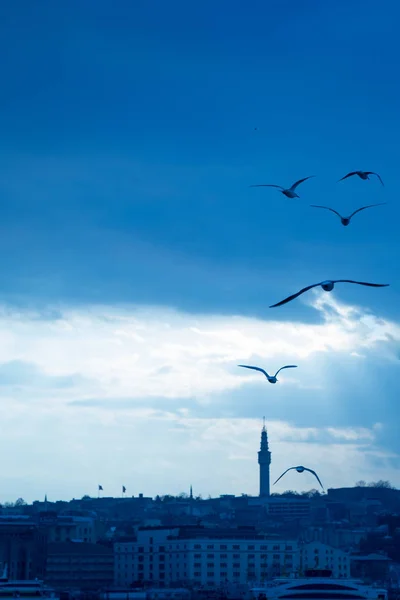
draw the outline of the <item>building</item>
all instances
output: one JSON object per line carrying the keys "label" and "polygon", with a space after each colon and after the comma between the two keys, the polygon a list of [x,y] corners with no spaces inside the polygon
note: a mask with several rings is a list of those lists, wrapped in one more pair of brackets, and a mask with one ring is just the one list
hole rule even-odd
{"label": "building", "polygon": [[46,550],[47,542],[46,531],[33,522],[26,518],[14,518],[5,516],[0,519],[0,563],[8,565],[8,578],[23,580],[39,578],[37,579],[43,579],[45,571],[46,561]]}
{"label": "building", "polygon": [[81,542],[57,542],[48,544],[46,583],[58,590],[63,590],[67,589],[93,591],[112,585],[114,578],[114,563],[112,547],[96,544]]}
{"label": "building", "polygon": [[135,582],[150,582],[159,586],[180,585],[195,585],[218,586],[230,583],[239,584],[262,581],[272,576],[287,575],[298,570],[298,546],[296,541],[268,540],[251,528],[224,530],[188,527],[171,529],[165,528],[139,529],[136,542],[116,543],[114,547],[115,571],[115,586],[127,586]]}
{"label": "building", "polygon": [[98,538],[97,525],[98,523],[94,517],[87,516],[65,515],[55,515],[54,518],[46,521],[48,532],[48,542],[59,542],[76,541],[90,543],[96,543]]}
{"label": "building", "polygon": [[270,475],[271,453],[269,450],[267,433],[265,425],[265,417],[264,419],[264,424],[262,429],[260,450],[258,453],[258,460],[260,475],[260,489],[259,493],[260,497],[270,497]]}
{"label": "building", "polygon": [[318,568],[326,568],[332,570],[332,576],[335,578],[346,578],[350,577],[350,555],[341,550],[316,541],[301,545],[299,552],[299,560],[301,573],[307,569]]}
{"label": "building", "polygon": [[351,577],[360,578],[367,581],[385,581],[389,578],[390,566],[392,561],[386,555],[373,553],[366,555],[353,555],[350,557],[351,565]]}
{"label": "building", "polygon": [[311,502],[309,498],[299,496],[287,497],[281,497],[270,497],[265,504],[268,515],[273,518],[279,521],[304,520],[310,518],[311,506]]}

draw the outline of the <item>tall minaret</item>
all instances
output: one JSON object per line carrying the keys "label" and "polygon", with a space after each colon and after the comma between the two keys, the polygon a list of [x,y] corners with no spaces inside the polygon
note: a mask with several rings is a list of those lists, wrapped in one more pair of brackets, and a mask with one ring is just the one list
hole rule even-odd
{"label": "tall minaret", "polygon": [[263,417],[263,426],[261,434],[261,441],[260,450],[258,453],[258,462],[260,466],[260,488],[259,497],[266,497],[270,496],[270,473],[271,453],[269,450],[267,433],[265,425],[265,417]]}

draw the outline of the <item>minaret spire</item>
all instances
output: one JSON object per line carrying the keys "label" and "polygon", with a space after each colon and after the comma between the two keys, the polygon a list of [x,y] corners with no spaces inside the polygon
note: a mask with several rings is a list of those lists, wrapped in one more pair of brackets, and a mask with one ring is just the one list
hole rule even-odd
{"label": "minaret spire", "polygon": [[260,468],[260,490],[259,495],[267,498],[270,494],[270,473],[271,453],[269,449],[268,439],[265,421],[265,417],[263,417],[263,427],[261,433],[261,437],[260,450],[258,453],[258,461]]}

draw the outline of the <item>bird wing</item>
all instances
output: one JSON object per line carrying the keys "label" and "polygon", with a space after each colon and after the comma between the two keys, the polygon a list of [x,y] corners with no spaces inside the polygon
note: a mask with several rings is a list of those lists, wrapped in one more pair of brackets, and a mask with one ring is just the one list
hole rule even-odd
{"label": "bird wing", "polygon": [[276,377],[281,370],[289,368],[297,368],[297,365],[287,365],[282,367],[275,373],[274,377]]}
{"label": "bird wing", "polygon": [[269,377],[269,376],[267,372],[263,369],[255,366],[241,365],[237,365],[240,367],[246,368],[262,372],[268,379]]}
{"label": "bird wing", "polygon": [[329,210],[330,211],[334,213],[340,218],[342,218],[342,216],[335,210],[329,207],[318,205],[309,205],[312,207],[320,208]]}
{"label": "bird wing", "polygon": [[334,283],[342,282],[349,283],[357,284],[366,286],[375,287],[386,287],[390,285],[391,284],[379,284],[363,282],[351,280],[334,280]]}
{"label": "bird wing", "polygon": [[274,485],[289,471],[295,469],[295,467],[291,467],[289,468],[285,471],[285,472],[281,474],[279,478],[275,481],[273,485]]}
{"label": "bird wing", "polygon": [[369,175],[373,174],[378,177],[378,178],[383,186],[384,186],[384,184],[382,180],[382,179],[378,173],[374,172],[366,172],[367,175]]}
{"label": "bird wing", "polygon": [[272,184],[255,184],[257,185],[252,185],[249,187],[271,187],[278,188],[282,190],[285,189],[281,186]]}
{"label": "bird wing", "polygon": [[298,185],[299,185],[303,182],[310,178],[315,177],[313,176],[309,176],[299,180],[292,185],[290,189],[290,190],[294,191]]}
{"label": "bird wing", "polygon": [[305,470],[313,474],[316,478],[321,486],[322,489],[324,489],[322,484],[316,472],[315,471],[305,467]]}
{"label": "bird wing", "polygon": [[343,180],[349,177],[357,174],[357,172],[351,172],[349,173],[340,179],[339,178],[338,182]]}
{"label": "bird wing", "polygon": [[320,283],[316,283],[318,284],[313,284],[304,288],[298,292],[275,304],[270,306],[270,308],[277,307],[287,303],[292,300],[309,290],[320,285]]}
{"label": "bird wing", "polygon": [[368,208],[377,206],[386,204],[388,203],[377,203],[379,204],[375,204],[364,206],[354,211],[349,217],[350,220],[356,213],[357,213]]}

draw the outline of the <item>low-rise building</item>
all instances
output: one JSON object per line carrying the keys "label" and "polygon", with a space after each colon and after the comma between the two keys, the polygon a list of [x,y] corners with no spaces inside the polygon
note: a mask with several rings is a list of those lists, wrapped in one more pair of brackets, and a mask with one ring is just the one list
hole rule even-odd
{"label": "low-rise building", "polygon": [[113,548],[99,544],[72,542],[48,543],[46,583],[58,590],[81,590],[94,591],[112,585],[114,577],[114,569]]}
{"label": "low-rise building", "polygon": [[162,586],[174,584],[218,586],[224,584],[262,581],[272,576],[287,575],[298,570],[298,546],[296,541],[270,540],[251,531],[231,529],[229,534],[225,531],[222,537],[218,530],[210,530],[197,528],[195,532],[156,528],[158,529],[138,530],[137,542],[116,543],[114,547],[115,551],[115,584],[119,586],[128,586],[132,583],[140,581],[151,582]]}
{"label": "low-rise building", "polygon": [[330,569],[334,578],[348,578],[350,575],[350,559],[349,554],[339,549],[317,541],[314,541],[301,546],[299,550],[299,557],[300,571],[303,572],[307,569],[317,568]]}

